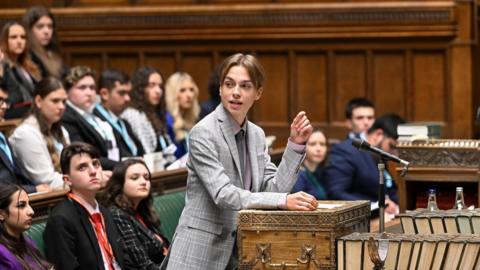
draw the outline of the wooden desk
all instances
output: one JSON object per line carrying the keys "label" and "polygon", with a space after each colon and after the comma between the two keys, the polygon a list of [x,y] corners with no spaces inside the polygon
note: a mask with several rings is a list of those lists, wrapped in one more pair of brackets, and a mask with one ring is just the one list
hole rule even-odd
{"label": "wooden desk", "polygon": [[[398,192],[400,203],[400,211],[411,210],[416,208],[416,199],[419,192],[426,193],[427,189],[432,187],[437,189],[437,192],[446,189],[454,193],[455,186],[466,186],[465,192],[471,192],[475,194],[480,194],[480,172],[479,168],[480,153],[479,149],[480,141],[474,140],[431,140],[430,142],[424,143],[398,143],[399,155],[402,159],[412,162],[410,168],[406,176],[399,177],[398,186]],[[480,206],[480,197],[473,203],[477,206]],[[437,201],[444,199],[437,196]],[[402,168],[397,168],[398,173]],[[453,197],[451,203],[453,206]]]}

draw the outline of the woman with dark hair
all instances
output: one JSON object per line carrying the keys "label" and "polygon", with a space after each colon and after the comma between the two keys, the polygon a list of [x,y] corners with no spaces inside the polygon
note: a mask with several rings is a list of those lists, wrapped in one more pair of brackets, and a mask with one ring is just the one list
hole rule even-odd
{"label": "woman with dark hair", "polygon": [[292,190],[292,193],[303,191],[313,196],[319,200],[323,200],[327,199],[327,193],[323,183],[325,177],[324,176],[325,166],[327,155],[327,139],[324,133],[320,130],[314,130],[312,134],[308,139],[306,145],[306,156],[303,163],[296,183]]}
{"label": "woman with dark hair", "polygon": [[122,112],[121,117],[129,123],[143,147],[146,154],[158,152],[162,152],[167,164],[173,162],[176,158],[174,154],[176,150],[174,142],[169,134],[167,126],[167,121],[172,121],[171,117],[167,120],[164,91],[163,82],[163,78],[159,71],[152,67],[141,67],[135,73],[132,80],[131,106]]}
{"label": "woman with dark hair", "polygon": [[106,189],[106,196],[105,205],[109,206],[114,219],[123,241],[121,241],[124,246],[124,250],[127,254],[125,262],[125,269],[160,269],[160,265],[166,254],[169,243],[161,234],[159,228],[160,223],[152,207],[153,201],[151,190],[150,173],[145,163],[139,159],[128,159],[118,164],[115,168]]}
{"label": "woman with dark hair", "polygon": [[28,33],[28,41],[30,45],[30,51],[32,59],[38,66],[40,68],[42,77],[53,76],[60,79],[66,72],[66,68],[64,66],[59,52],[59,48],[57,43],[55,27],[56,23],[53,15],[45,6],[33,6],[27,10],[23,17],[22,22]]}
{"label": "woman with dark hair", "polygon": [[63,180],[60,167],[60,154],[64,146],[70,143],[68,132],[61,125],[61,120],[65,110],[65,103],[67,98],[67,94],[59,80],[53,77],[45,77],[38,85],[35,91],[34,104],[32,114],[23,121],[14,131],[9,140],[16,155],[21,162],[21,165],[28,176],[36,182],[36,184],[45,183],[49,184],[53,188],[63,188]]}
{"label": "woman with dark hair", "polygon": [[34,242],[22,233],[29,229],[31,225],[34,212],[29,203],[29,198],[26,192],[20,187],[16,185],[0,183],[0,269],[29,270],[53,269],[53,267],[44,259],[36,248]]}
{"label": "woman with dark hair", "polygon": [[3,53],[3,79],[9,94],[9,98],[11,106],[6,112],[5,118],[7,119],[23,117],[30,109],[32,102],[32,95],[36,84],[40,77],[40,72],[36,64],[32,62],[29,55],[26,37],[26,31],[22,25],[14,21],[10,21],[3,26],[0,46]]}

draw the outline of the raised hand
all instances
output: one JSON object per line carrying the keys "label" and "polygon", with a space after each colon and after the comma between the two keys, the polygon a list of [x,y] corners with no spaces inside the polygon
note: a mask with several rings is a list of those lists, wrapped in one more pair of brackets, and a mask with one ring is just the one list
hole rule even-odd
{"label": "raised hand", "polygon": [[297,115],[292,122],[291,126],[290,135],[290,140],[295,143],[298,144],[305,144],[308,139],[312,133],[313,129],[304,111],[300,111]]}
{"label": "raised hand", "polygon": [[288,210],[307,211],[311,211],[317,209],[318,203],[318,202],[315,197],[307,193],[301,191],[296,193],[290,194],[287,195],[286,207]]}

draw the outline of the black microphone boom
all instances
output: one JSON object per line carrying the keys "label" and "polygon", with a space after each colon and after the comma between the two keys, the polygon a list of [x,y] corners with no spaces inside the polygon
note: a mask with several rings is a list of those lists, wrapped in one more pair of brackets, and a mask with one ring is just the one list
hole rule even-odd
{"label": "black microphone boom", "polygon": [[409,166],[409,162],[402,159],[396,156],[382,150],[374,146],[372,146],[367,142],[365,140],[357,139],[353,139],[351,144],[360,150],[369,151],[379,155],[383,158],[399,163],[407,167]]}

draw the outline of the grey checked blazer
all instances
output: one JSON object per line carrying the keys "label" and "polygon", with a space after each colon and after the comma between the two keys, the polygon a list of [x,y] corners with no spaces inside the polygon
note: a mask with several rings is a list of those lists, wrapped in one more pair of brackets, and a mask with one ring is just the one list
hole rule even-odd
{"label": "grey checked blazer", "polygon": [[188,172],[186,204],[181,216],[169,253],[162,266],[173,270],[192,269],[224,270],[227,266],[231,256],[238,256],[232,253],[236,237],[236,219],[237,211],[243,209],[276,209],[282,197],[291,190],[297,178],[298,169],[304,158],[304,154],[300,154],[287,147],[278,168],[270,161],[265,142],[265,135],[262,129],[251,122],[247,122],[247,141],[252,172],[252,191],[244,190],[239,165],[239,158],[232,124],[227,117],[231,117],[220,103],[213,113],[209,114],[191,130],[189,144],[190,150],[187,164]]}

